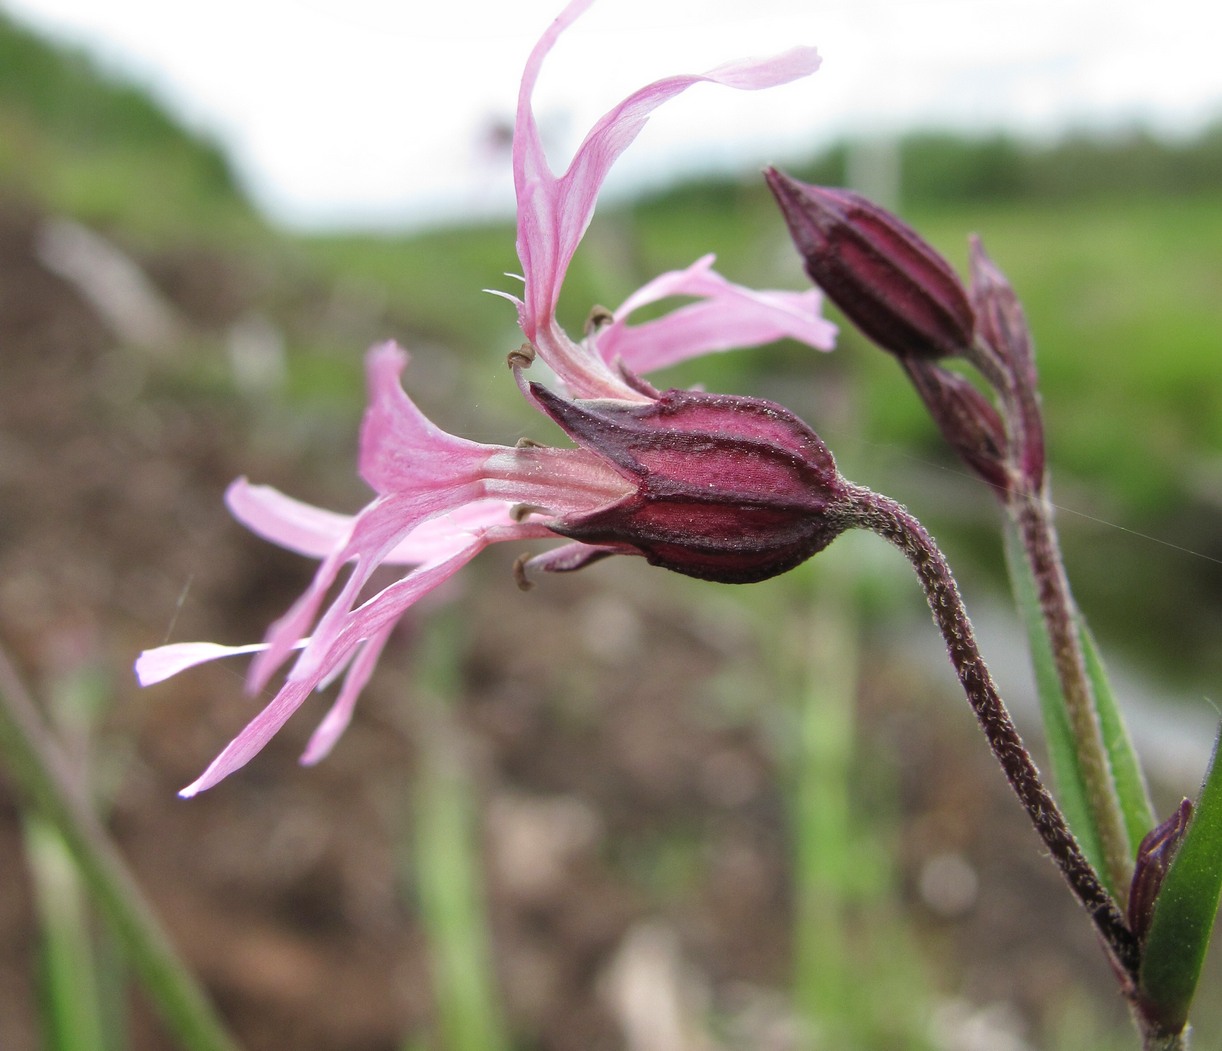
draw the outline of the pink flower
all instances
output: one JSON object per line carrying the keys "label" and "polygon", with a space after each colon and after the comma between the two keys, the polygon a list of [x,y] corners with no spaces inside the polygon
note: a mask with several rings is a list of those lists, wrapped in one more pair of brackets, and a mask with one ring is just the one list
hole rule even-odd
{"label": "pink flower", "polygon": [[[443,432],[420,413],[399,384],[408,355],[392,343],[375,347],[368,356],[369,404],[362,427],[359,466],[376,497],[354,517],[327,512],[239,478],[228,490],[227,503],[237,520],[272,542],[320,561],[312,583],[257,646],[226,647],[208,643],[171,644],[143,653],[135,665],[143,686],[222,655],[255,653],[246,685],[255,694],[297,653],[276,696],[181,794],[191,797],[249,762],[313,690],[343,678],[337,698],[307,746],[303,763],[321,760],[338,739],[391,631],[407,609],[492,543],[567,536],[572,542],[531,559],[521,571],[569,571],[612,554],[638,554],[659,565],[703,578],[743,583],[785,571],[832,540],[844,484],[818,437],[787,411],[767,402],[682,391],[658,393],[637,375],[706,353],[790,337],[829,350],[836,330],[820,316],[818,292],[757,292],[732,284],[712,270],[712,255],[649,282],[581,340],[574,340],[556,323],[555,310],[565,272],[590,220],[604,176],[658,105],[699,81],[756,90],[812,73],[819,63],[814,49],[797,48],[773,58],[727,65],[701,75],[668,77],[634,93],[604,116],[587,135],[566,172],[557,177],[545,161],[530,99],[543,60],[559,35],[592,1],[574,0],[538,42],[525,67],[515,124],[514,163],[523,294],[514,300],[527,345],[510,359],[524,395],[576,439],[578,448],[484,446]],[[358,605],[358,598],[374,570],[383,563],[409,566],[403,577]],[[522,377],[536,352],[567,387],[568,399]],[[639,307],[673,296],[692,300],[660,318],[633,326],[628,320]],[[324,609],[324,599],[349,563],[347,579]]]}

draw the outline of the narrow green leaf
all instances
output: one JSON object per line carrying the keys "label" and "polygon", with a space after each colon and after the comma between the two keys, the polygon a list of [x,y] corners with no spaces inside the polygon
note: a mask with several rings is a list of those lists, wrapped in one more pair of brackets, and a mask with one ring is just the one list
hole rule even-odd
{"label": "narrow green leaf", "polygon": [[1087,672],[1090,679],[1113,779],[1131,846],[1135,853],[1144,836],[1159,822],[1151,802],[1144,776],[1092,635],[1083,618],[1079,614],[1078,625]]}
{"label": "narrow green leaf", "polygon": [[1185,1025],[1222,896],[1222,766],[1219,762],[1218,740],[1188,829],[1160,889],[1145,942],[1140,980],[1144,1011],[1171,1032],[1177,1032]]}
{"label": "narrow green leaf", "polygon": [[41,930],[40,990],[43,1007],[44,1045],[49,1051],[101,1051],[105,1048],[88,909],[73,860],[52,826],[32,815],[25,822],[26,853],[36,894]]}
{"label": "narrow green leaf", "polygon": [[410,789],[414,801],[411,862],[421,921],[427,938],[441,1046],[453,1051],[505,1051],[508,1045],[507,1029],[502,1018],[489,933],[476,789],[451,707],[462,690],[461,668],[463,635],[460,616],[452,608],[432,618],[420,637],[413,697],[419,753],[418,771]]}
{"label": "narrow green leaf", "polygon": [[1057,799],[1069,826],[1092,867],[1106,880],[1106,871],[1099,833],[1093,818],[1057,672],[1051,643],[1042,616],[1034,580],[1014,527],[1009,524],[1005,531],[1005,555],[1015,601],[1027,634]]}

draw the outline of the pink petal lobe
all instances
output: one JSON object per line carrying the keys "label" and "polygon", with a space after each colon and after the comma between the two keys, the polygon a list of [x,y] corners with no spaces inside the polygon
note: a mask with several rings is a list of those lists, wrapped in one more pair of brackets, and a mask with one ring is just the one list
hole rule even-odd
{"label": "pink petal lobe", "polygon": [[[226,747],[198,778],[179,793],[185,798],[211,787],[247,763],[260,751],[319,684],[334,670],[349,660],[355,648],[365,640],[382,639],[411,605],[453,575],[490,542],[486,535],[476,535],[467,546],[442,561],[416,569],[404,578],[381,591],[358,609],[349,611],[308,675],[289,679],[273,699]],[[358,660],[353,663],[354,691],[363,683],[371,667]],[[334,726],[320,740],[319,749],[326,745]],[[346,699],[335,717],[336,722],[343,720],[343,707],[349,703]]]}
{"label": "pink petal lobe", "polygon": [[294,499],[269,486],[251,484],[243,477],[232,482],[225,495],[226,504],[233,516],[248,529],[257,535],[283,548],[314,558],[323,559],[351,530],[354,517],[321,509]]}
{"label": "pink petal lobe", "polygon": [[519,303],[519,321],[525,335],[576,397],[620,397],[639,401],[637,395],[596,359],[566,337],[554,320],[563,279],[573,255],[593,215],[597,195],[611,166],[638,134],[657,107],[694,84],[704,82],[750,90],[774,86],[814,72],[820,62],[813,48],[796,48],[775,57],[729,64],[706,73],[668,77],[638,90],[603,116],[585,138],[563,175],[556,177],[547,162],[530,102],[541,66],[561,31],[588,6],[585,2],[571,4],[542,37],[528,60],[521,84],[514,135],[514,169],[519,221],[517,247],[525,281],[524,297]]}
{"label": "pink petal lobe", "polygon": [[[248,677],[248,688],[252,693],[260,690],[286,658],[296,638],[311,633],[312,641],[299,660],[296,673],[306,675],[312,669],[329,643],[327,636],[337,617],[350,607],[371,573],[420,523],[433,515],[462,506],[478,494],[475,486],[459,486],[425,493],[392,494],[375,501],[355,517],[348,538],[329,553],[319,566],[309,587],[284,616],[270,626],[266,639],[269,648],[253,661]],[[348,580],[314,631],[309,630],[322,603],[343,565],[351,559],[357,560]]]}
{"label": "pink petal lobe", "polygon": [[197,780],[179,791],[180,798],[189,798],[211,787],[250,761],[284,725],[309,694],[312,686],[304,682],[291,682],[286,684],[276,696],[209,765]]}
{"label": "pink petal lobe", "polygon": [[147,686],[164,681],[189,668],[221,658],[258,652],[266,648],[264,644],[229,646],[207,642],[186,642],[169,644],[143,651],[136,660],[134,669],[140,686]]}
{"label": "pink petal lobe", "polygon": [[300,761],[304,765],[314,765],[327,756],[350,723],[356,701],[371,676],[382,651],[394,628],[393,624],[378,632],[364,642],[353,659],[336,700],[310,739]]}
{"label": "pink petal lobe", "polygon": [[[598,353],[609,363],[619,360],[632,371],[642,374],[711,352],[753,347],[787,337],[826,351],[833,346],[837,327],[819,314],[822,295],[815,289],[799,292],[753,290],[730,282],[710,268],[714,257],[707,255],[686,270],[664,273],[637,291],[615,312],[615,321],[597,334]],[[664,316],[636,326],[627,324],[632,313],[641,307],[672,296],[698,296],[697,302],[685,305]]]}
{"label": "pink petal lobe", "polygon": [[408,361],[407,353],[391,341],[372,348],[367,358],[369,404],[362,424],[360,456],[360,474],[376,491],[383,493],[419,490],[450,484],[461,478],[468,480],[478,477],[480,467],[491,449],[449,434],[426,418],[405,393],[401,384],[401,375]]}

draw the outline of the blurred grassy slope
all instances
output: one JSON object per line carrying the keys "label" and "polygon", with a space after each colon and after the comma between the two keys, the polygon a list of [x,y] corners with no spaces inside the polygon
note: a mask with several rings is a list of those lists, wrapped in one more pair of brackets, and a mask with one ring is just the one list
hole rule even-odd
{"label": "blurred grassy slope", "polygon": [[[1222,544],[1217,527],[1222,487],[1222,123],[1189,142],[1165,143],[1140,132],[1105,139],[1079,135],[1040,149],[1000,136],[973,141],[934,133],[909,136],[899,146],[903,215],[962,269],[968,231],[977,231],[1019,291],[1036,331],[1058,498],[1075,509],[1205,555],[1203,559],[1154,544],[1136,545],[1120,531],[1067,527],[1067,545],[1088,613],[1124,620],[1138,602],[1149,620],[1185,607],[1201,611],[1190,628],[1203,650],[1222,626]],[[301,287],[354,289],[404,323],[388,333],[438,343],[470,370],[473,427],[484,409],[510,414],[513,391],[495,368],[516,340],[511,307],[479,290],[514,287],[503,275],[517,269],[510,223],[413,234],[294,236],[268,227],[243,198],[221,150],[180,127],[139,89],[112,81],[81,54],[56,50],[0,17],[0,190],[112,233],[129,245],[207,244],[275,275],[268,302],[301,295]],[[615,304],[649,277],[715,249],[723,273],[746,284],[801,286],[803,278],[778,217],[760,181],[688,185],[598,216],[566,282],[561,320],[578,330],[591,303]],[[893,364],[846,332],[836,355],[814,357],[797,347],[727,355],[661,379],[780,396],[811,417],[850,468],[857,453],[831,430],[819,390],[848,381],[854,392],[854,439],[892,456],[897,492],[941,532],[960,530],[959,510],[921,507],[929,465],[954,468]],[[358,413],[360,346],[323,346],[333,335],[288,330],[292,392],[335,400],[338,412]],[[843,182],[848,146],[834,149],[795,174],[818,181]],[[1120,590],[1113,565],[1123,559],[1130,590]],[[408,382],[428,381],[421,368]]]}
{"label": "blurred grassy slope", "polygon": [[139,232],[212,231],[222,236],[248,226],[256,218],[241,196],[225,156],[218,147],[182,127],[140,88],[108,76],[85,54],[49,44],[0,13],[0,184],[37,197],[54,209]]}

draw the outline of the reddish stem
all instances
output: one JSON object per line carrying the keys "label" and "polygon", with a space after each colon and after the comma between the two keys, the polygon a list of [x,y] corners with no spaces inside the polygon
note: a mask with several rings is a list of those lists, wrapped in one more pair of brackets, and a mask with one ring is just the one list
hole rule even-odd
{"label": "reddish stem", "polygon": [[1033,825],[1072,890],[1087,911],[1131,989],[1135,985],[1140,961],[1139,947],[1118,906],[1079,847],[1058,806],[1046,787],[998,692],[976,642],[974,633],[947,561],[925,528],[899,503],[861,487],[851,487],[853,525],[873,531],[897,546],[910,561],[919,579],[961,685],[994,754]]}

